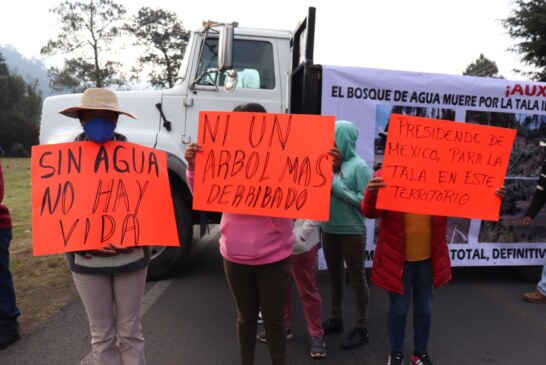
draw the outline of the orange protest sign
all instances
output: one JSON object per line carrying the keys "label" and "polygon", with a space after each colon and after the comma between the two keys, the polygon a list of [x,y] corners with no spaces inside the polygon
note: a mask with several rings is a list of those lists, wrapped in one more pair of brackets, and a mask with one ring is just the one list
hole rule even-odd
{"label": "orange protest sign", "polygon": [[267,216],[321,220],[328,220],[332,171],[332,157],[327,153],[334,144],[334,116],[328,116],[240,112],[201,112],[199,119],[198,140],[204,150],[196,156],[194,195],[193,205],[194,209]]}
{"label": "orange protest sign", "polygon": [[165,152],[125,142],[111,142],[101,145],[91,142],[76,142],[32,147],[31,165],[32,199],[33,255],[42,255],[66,252],[97,249],[111,243],[124,247],[148,245],[179,246],[179,242],[170,191]]}
{"label": "orange protest sign", "polygon": [[394,114],[390,118],[382,174],[387,187],[379,190],[377,208],[408,212],[446,216],[492,220],[498,220],[501,200],[494,192],[503,185],[510,154],[516,131],[511,129]]}

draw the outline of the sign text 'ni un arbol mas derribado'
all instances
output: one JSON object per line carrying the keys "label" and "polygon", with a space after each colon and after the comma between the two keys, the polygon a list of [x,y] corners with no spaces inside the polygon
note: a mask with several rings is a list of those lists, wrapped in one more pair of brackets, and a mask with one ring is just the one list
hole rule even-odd
{"label": "sign text 'ni un arbol mas derribado'", "polygon": [[200,112],[198,138],[203,150],[196,157],[194,196],[193,205],[194,209],[266,216],[328,220],[332,172],[332,156],[327,152],[334,146],[334,133],[335,117],[329,116],[240,112],[207,112]]}
{"label": "sign text 'ni un arbol mas derribado'", "polygon": [[32,182],[33,254],[38,255],[96,249],[106,246],[110,243],[123,247],[149,245],[178,246],[179,242],[170,191],[165,152],[130,143],[112,141],[101,145],[91,142],[77,142],[36,146],[32,148],[31,174]]}
{"label": "sign text 'ni un arbol mas derribado'", "polygon": [[377,204],[379,208],[408,212],[447,216],[493,220],[498,220],[501,200],[494,192],[503,185],[510,154],[516,131],[512,129],[410,116],[406,115],[392,114],[390,118],[382,174],[387,187],[379,191]]}

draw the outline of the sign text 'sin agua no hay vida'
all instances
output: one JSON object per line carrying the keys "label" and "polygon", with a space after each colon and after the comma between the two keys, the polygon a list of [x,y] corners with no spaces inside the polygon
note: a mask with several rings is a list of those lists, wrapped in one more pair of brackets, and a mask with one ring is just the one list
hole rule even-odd
{"label": "sign text 'sin agua no hay vida'", "polygon": [[33,255],[41,255],[101,248],[111,243],[124,247],[152,245],[175,246],[179,245],[168,177],[165,152],[125,142],[108,142],[102,145],[91,142],[74,142],[60,144],[36,146],[32,147],[32,193]]}
{"label": "sign text 'sin agua no hay vida'", "polygon": [[334,145],[334,128],[335,118],[331,116],[238,112],[200,112],[198,140],[204,150],[196,156],[194,196],[194,209],[268,216],[322,220],[328,220],[332,171],[332,157],[327,153]]}
{"label": "sign text 'sin agua no hay vida'", "polygon": [[390,118],[382,175],[387,185],[385,189],[380,189],[377,202],[378,208],[409,212],[447,216],[493,220],[498,220],[501,200],[494,192],[503,185],[510,154],[516,131],[511,129],[394,114]]}

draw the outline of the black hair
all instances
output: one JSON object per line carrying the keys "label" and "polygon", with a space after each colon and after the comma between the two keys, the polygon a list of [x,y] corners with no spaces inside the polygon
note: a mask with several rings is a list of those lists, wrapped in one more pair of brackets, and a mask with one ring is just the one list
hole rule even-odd
{"label": "black hair", "polygon": [[238,112],[261,112],[265,113],[266,109],[260,104],[256,103],[244,103],[246,104],[241,104],[237,106],[233,109],[233,111]]}
{"label": "black hair", "polygon": [[[81,109],[76,112],[81,124],[83,125],[82,116],[83,118],[83,112],[86,110],[96,110],[94,109]],[[119,112],[111,111],[115,113],[116,113],[116,117],[114,121],[117,123],[118,122],[120,113]],[[107,110],[106,108],[105,110]],[[109,109],[108,111],[110,111]]]}

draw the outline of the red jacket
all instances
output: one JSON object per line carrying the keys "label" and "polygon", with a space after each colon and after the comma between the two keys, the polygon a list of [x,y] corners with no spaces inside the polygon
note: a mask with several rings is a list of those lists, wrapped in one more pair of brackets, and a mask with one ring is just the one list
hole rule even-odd
{"label": "red jacket", "polygon": [[4,205],[2,204],[4,195],[4,183],[2,170],[1,163],[0,164],[0,228],[12,228],[12,223],[8,208]]}
{"label": "red jacket", "polygon": [[[362,213],[367,218],[381,218],[379,224],[379,231],[373,261],[371,280],[377,286],[392,292],[403,294],[403,285],[402,280],[405,258],[405,241],[404,212],[376,209],[377,196],[366,191],[361,206]],[[451,271],[451,263],[446,239],[447,223],[447,217],[439,216],[432,216],[432,254],[433,286],[437,287],[449,282],[452,276]],[[373,175],[380,176],[380,170]]]}

